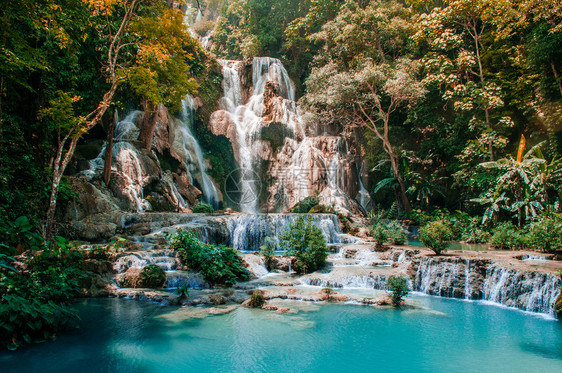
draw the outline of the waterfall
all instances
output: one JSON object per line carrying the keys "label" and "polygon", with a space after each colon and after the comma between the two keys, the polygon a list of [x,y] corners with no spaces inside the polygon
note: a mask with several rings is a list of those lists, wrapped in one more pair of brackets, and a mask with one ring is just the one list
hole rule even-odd
{"label": "waterfall", "polygon": [[[464,260],[457,258],[422,258],[418,266],[413,282],[414,290],[433,295],[469,299],[479,299],[521,309],[525,311],[549,314],[553,313],[552,305],[560,293],[560,286],[562,282],[556,275],[546,273],[519,271],[502,267],[499,263],[489,262],[481,260]],[[464,272],[464,276],[459,275]]]}
{"label": "waterfall", "polygon": [[486,278],[483,285],[483,299],[508,306],[522,309],[526,311],[544,313],[551,313],[552,305],[560,292],[561,281],[558,277],[550,274],[535,272],[522,272],[503,268],[497,264],[492,264],[487,269],[486,274]]}
{"label": "waterfall", "polygon": [[193,177],[194,173],[202,189],[204,200],[215,208],[218,208],[219,202],[218,192],[213,182],[205,171],[206,169],[202,152],[198,142],[191,132],[191,128],[193,124],[194,112],[194,100],[189,94],[182,102],[182,120],[178,122],[176,137],[174,142],[174,146],[181,155],[186,165],[186,172]]}
{"label": "waterfall", "polygon": [[[222,129],[228,128],[227,135],[232,143],[235,155],[241,169],[239,188],[241,196],[239,206],[242,212],[255,213],[259,211],[258,201],[261,192],[256,181],[262,173],[261,167],[268,167],[267,173],[274,181],[268,185],[267,209],[277,211],[291,207],[301,200],[317,192],[322,204],[341,208],[348,211],[357,211],[345,191],[349,178],[356,176],[351,172],[351,159],[344,138],[336,136],[314,136],[310,137],[306,134],[303,116],[296,102],[296,90],[284,66],[278,59],[266,57],[255,57],[252,62],[252,86],[246,96],[244,90],[245,66],[242,61],[220,60],[223,73],[223,96],[220,107],[222,113],[214,118]],[[272,139],[262,140],[262,129],[273,125],[282,124],[281,133],[275,135],[280,146],[274,149],[266,143]]]}
{"label": "waterfall", "polygon": [[[289,223],[293,222],[297,216],[293,214],[244,214],[229,218],[227,224],[229,235],[230,246],[238,250],[245,251],[258,251],[261,245],[263,245],[266,237],[271,237],[278,243],[278,237]],[[342,243],[341,233],[337,216],[333,214],[313,214],[309,215],[314,224],[320,228],[325,239],[328,244]]]}

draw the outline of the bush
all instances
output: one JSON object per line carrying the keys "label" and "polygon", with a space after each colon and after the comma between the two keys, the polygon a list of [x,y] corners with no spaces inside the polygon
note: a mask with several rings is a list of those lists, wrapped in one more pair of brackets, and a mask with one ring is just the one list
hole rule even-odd
{"label": "bush", "polygon": [[392,244],[398,245],[402,245],[406,242],[407,238],[407,232],[401,222],[396,220],[393,220],[387,223],[388,234],[388,238]]}
{"label": "bush", "polygon": [[145,288],[161,288],[164,284],[166,280],[166,274],[162,268],[153,264],[151,264],[144,267],[139,275],[139,286]]}
{"label": "bush", "polygon": [[179,252],[181,262],[189,267],[192,271],[200,271],[202,275],[209,284],[214,285],[233,285],[238,281],[244,281],[250,279],[250,273],[244,268],[242,260],[237,251],[229,247],[221,245],[206,244],[197,239],[193,233],[186,231],[179,231],[172,236],[170,248]]}
{"label": "bush", "polygon": [[57,332],[69,326],[74,326],[78,316],[75,310],[70,307],[70,302],[81,294],[80,281],[88,275],[81,269],[84,257],[81,252],[74,250],[67,250],[65,245],[52,250],[44,249],[24,262],[25,272],[16,272],[12,258],[5,256],[0,257],[3,270],[0,270],[0,344],[14,349],[26,343],[39,342],[54,337]]}
{"label": "bush", "polygon": [[506,250],[518,248],[522,246],[524,236],[519,232],[517,228],[510,223],[506,222],[499,225],[494,229],[490,242],[494,248],[502,250]]}
{"label": "bush", "polygon": [[370,231],[371,231],[371,235],[375,240],[377,246],[381,246],[386,242],[390,235],[390,233],[386,225],[381,221],[378,222],[371,226]]}
{"label": "bush", "polygon": [[292,213],[309,213],[313,207],[318,206],[319,202],[318,198],[314,196],[310,196],[305,198],[296,204],[291,210]]}
{"label": "bush", "polygon": [[529,227],[528,243],[533,248],[551,253],[562,252],[562,219],[558,216],[554,216],[552,217],[545,217],[538,221],[532,223]]}
{"label": "bush", "polygon": [[194,212],[192,213],[210,213],[214,212],[214,211],[213,207],[209,204],[201,202],[195,206],[192,211]]}
{"label": "bush", "polygon": [[295,220],[286,227],[279,237],[280,241],[280,247],[285,250],[285,255],[294,255],[296,259],[294,268],[297,273],[307,273],[312,272],[324,266],[328,254],[326,242],[320,229],[313,222],[310,217],[298,216]]}
{"label": "bush", "polygon": [[266,301],[264,297],[263,292],[260,290],[254,290],[252,294],[250,300],[248,304],[249,307],[254,308],[260,308],[264,305]]}
{"label": "bush", "polygon": [[387,287],[391,294],[392,303],[396,306],[400,306],[402,302],[402,298],[408,294],[408,289],[407,280],[402,277],[390,276],[387,281]]}
{"label": "bush", "polygon": [[432,250],[439,255],[448,245],[448,241],[452,240],[453,234],[449,226],[444,223],[440,220],[431,222],[424,226],[419,229],[419,234],[420,240],[424,245]]}
{"label": "bush", "polygon": [[271,263],[275,255],[275,252],[276,244],[275,240],[270,237],[266,237],[265,240],[264,245],[260,246],[260,254],[264,257],[264,261],[267,269],[270,270],[271,268]]}

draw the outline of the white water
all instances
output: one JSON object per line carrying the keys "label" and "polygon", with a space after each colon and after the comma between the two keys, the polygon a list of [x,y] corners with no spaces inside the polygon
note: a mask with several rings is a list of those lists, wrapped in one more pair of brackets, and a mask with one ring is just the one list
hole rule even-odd
{"label": "white water", "polygon": [[193,135],[191,131],[194,115],[194,104],[193,99],[189,94],[182,102],[182,120],[178,122],[174,146],[182,156],[186,165],[186,171],[192,178],[195,173],[197,181],[198,180],[203,192],[203,199],[217,209],[219,204],[219,196],[216,186],[207,174],[202,151],[197,140]]}
{"label": "white water", "polygon": [[[529,272],[507,269],[496,263],[489,264],[486,268],[486,272],[483,276],[483,282],[479,285],[473,281],[475,276],[480,276],[475,270],[475,263],[468,260],[453,260],[447,261],[424,258],[419,265],[413,282],[414,290],[428,294],[468,299],[479,299],[530,312],[549,314],[553,313],[552,305],[560,293],[561,280],[555,275],[538,272]],[[464,278],[459,275],[464,271]]]}

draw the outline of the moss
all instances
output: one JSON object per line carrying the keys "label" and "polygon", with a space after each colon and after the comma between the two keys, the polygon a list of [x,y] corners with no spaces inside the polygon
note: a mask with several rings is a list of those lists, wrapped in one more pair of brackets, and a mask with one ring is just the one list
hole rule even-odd
{"label": "moss", "polygon": [[265,299],[262,291],[260,290],[256,290],[252,293],[249,303],[248,301],[248,306],[252,308],[258,308],[262,307],[265,303]]}

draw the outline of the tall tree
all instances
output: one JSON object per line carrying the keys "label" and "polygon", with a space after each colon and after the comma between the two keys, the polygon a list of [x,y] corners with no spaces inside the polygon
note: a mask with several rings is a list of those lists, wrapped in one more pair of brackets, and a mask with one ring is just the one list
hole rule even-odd
{"label": "tall tree", "polygon": [[372,131],[383,144],[383,148],[389,157],[393,173],[398,183],[398,204],[408,213],[411,209],[401,169],[399,144],[395,143],[391,135],[392,131],[393,121],[399,111],[414,103],[426,93],[417,75],[419,71],[419,63],[406,57],[407,53],[406,44],[412,30],[408,22],[410,12],[397,3],[376,1],[363,9],[356,2],[348,1],[342,8],[334,21],[327,23],[315,37],[323,41],[324,47],[315,61],[315,65],[307,82],[307,92],[302,101],[308,108],[321,115],[323,121],[343,124],[348,127],[360,126]]}

